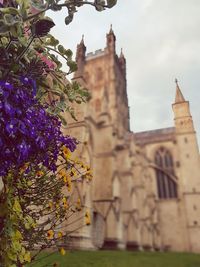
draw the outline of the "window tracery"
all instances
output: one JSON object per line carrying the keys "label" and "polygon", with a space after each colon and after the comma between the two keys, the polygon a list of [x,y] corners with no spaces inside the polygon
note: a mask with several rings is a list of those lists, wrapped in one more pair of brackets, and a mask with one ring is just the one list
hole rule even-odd
{"label": "window tracery", "polygon": [[158,168],[156,170],[157,189],[158,193],[158,197],[161,199],[177,198],[177,184],[170,176],[170,175],[174,175],[174,166],[173,159],[171,154],[168,150],[163,147],[160,147],[156,152],[154,161]]}

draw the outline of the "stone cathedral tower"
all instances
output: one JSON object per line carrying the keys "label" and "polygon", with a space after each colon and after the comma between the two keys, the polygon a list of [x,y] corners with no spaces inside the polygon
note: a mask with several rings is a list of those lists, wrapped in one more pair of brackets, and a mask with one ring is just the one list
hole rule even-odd
{"label": "stone cathedral tower", "polygon": [[134,133],[129,130],[129,113],[126,83],[126,60],[122,51],[118,57],[115,46],[116,38],[111,26],[110,32],[106,35],[106,45],[105,49],[86,54],[86,48],[83,38],[77,48],[76,60],[78,65],[78,69],[73,78],[90,90],[92,97],[88,104],[75,106],[78,122],[70,121],[68,128],[69,133],[82,141],[77,152],[82,159],[92,167],[94,176],[92,185],[80,184],[81,200],[83,205],[91,209],[93,220],[91,227],[79,231],[72,236],[72,246],[83,248],[107,248],[151,250],[196,251],[200,252],[200,205],[200,166],[198,146],[193,123],[189,108],[189,102],[185,100],[177,83],[175,102],[173,108],[175,119],[175,127],[154,130],[145,132]]}
{"label": "stone cathedral tower", "polygon": [[181,164],[180,168],[177,172],[177,176],[181,178],[179,184],[181,197],[182,199],[182,204],[185,210],[186,230],[187,234],[186,236],[188,245],[187,250],[196,251],[200,251],[200,230],[199,232],[200,222],[199,212],[200,206],[199,207],[200,199],[200,159],[198,145],[194,126],[192,117],[190,111],[189,102],[185,100],[179,87],[177,80],[176,81],[177,85],[175,102],[173,105],[174,117],[176,133],[177,146]]}

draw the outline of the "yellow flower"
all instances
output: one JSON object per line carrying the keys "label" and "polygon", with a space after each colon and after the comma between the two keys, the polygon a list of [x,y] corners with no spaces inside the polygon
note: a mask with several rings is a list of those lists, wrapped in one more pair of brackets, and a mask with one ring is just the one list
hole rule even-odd
{"label": "yellow flower", "polygon": [[93,177],[91,173],[90,174],[86,174],[86,176],[85,177],[88,182],[92,180]]}
{"label": "yellow flower", "polygon": [[63,207],[66,209],[69,207],[67,203],[63,204]]}
{"label": "yellow flower", "polygon": [[66,200],[65,196],[62,200],[63,207],[66,209],[68,208],[67,198]]}
{"label": "yellow flower", "polygon": [[66,146],[63,146],[62,149],[65,153],[66,152],[69,150]]}
{"label": "yellow flower", "polygon": [[89,211],[86,211],[85,216],[85,221],[86,225],[90,225],[91,224],[91,220]]}
{"label": "yellow flower", "polygon": [[20,231],[16,230],[15,235],[16,240],[21,240],[22,239],[22,235]]}
{"label": "yellow flower", "polygon": [[66,171],[63,169],[61,170],[60,170],[58,174],[59,174],[60,177],[64,177],[66,175]]}
{"label": "yellow flower", "polygon": [[77,172],[75,168],[72,168],[70,172],[70,176],[72,177],[78,174],[77,173]]}
{"label": "yellow flower", "polygon": [[81,201],[79,197],[76,204],[76,208],[79,212],[81,209]]}
{"label": "yellow flower", "polygon": [[85,166],[86,170],[89,171],[90,171],[90,167],[89,166]]}
{"label": "yellow flower", "polygon": [[66,173],[63,177],[63,180],[65,184],[67,181],[67,176]]}
{"label": "yellow flower", "polygon": [[47,234],[47,238],[50,239],[52,239],[54,236],[54,231],[52,230],[48,230]]}
{"label": "yellow flower", "polygon": [[20,169],[19,173],[22,174],[24,173],[29,166],[29,163],[25,163]]}
{"label": "yellow flower", "polygon": [[53,208],[53,202],[51,200],[48,204],[49,209],[52,210]]}
{"label": "yellow flower", "polygon": [[63,234],[60,230],[58,233],[58,238],[62,238],[63,236]]}
{"label": "yellow flower", "polygon": [[44,172],[42,171],[38,171],[36,174],[37,177],[40,177],[44,175]]}
{"label": "yellow flower", "polygon": [[64,256],[66,254],[66,250],[62,247],[60,250],[61,255]]}
{"label": "yellow flower", "polygon": [[83,162],[82,161],[78,161],[77,164],[79,164],[81,168],[85,168],[85,166]]}
{"label": "yellow flower", "polygon": [[69,177],[67,177],[66,184],[68,191],[71,192],[72,186],[71,178]]}
{"label": "yellow flower", "polygon": [[30,252],[26,252],[24,256],[24,261],[29,262],[30,264],[31,260],[31,257]]}
{"label": "yellow flower", "polygon": [[35,223],[33,223],[32,226],[34,228],[36,228],[37,224]]}
{"label": "yellow flower", "polygon": [[64,198],[62,200],[63,204],[67,203],[67,201],[66,197],[62,197]]}
{"label": "yellow flower", "polygon": [[81,164],[80,160],[76,157],[74,160],[74,163],[79,164]]}
{"label": "yellow flower", "polygon": [[65,159],[69,159],[71,157],[71,153],[69,149],[67,147],[63,146],[62,151],[63,149],[63,154],[65,158]]}

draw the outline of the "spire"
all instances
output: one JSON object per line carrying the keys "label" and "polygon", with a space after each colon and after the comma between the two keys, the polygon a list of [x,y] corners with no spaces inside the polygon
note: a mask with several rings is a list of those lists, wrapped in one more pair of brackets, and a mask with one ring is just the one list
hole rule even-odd
{"label": "spire", "polygon": [[122,48],[121,47],[121,52],[119,58],[119,65],[121,70],[123,74],[123,76],[125,79],[126,81],[126,60],[124,55],[123,52]]}
{"label": "spire", "polygon": [[175,79],[176,87],[176,92],[175,103],[178,103],[185,102],[185,99],[181,91],[179,86],[178,81],[179,80]]}
{"label": "spire", "polygon": [[124,55],[123,52],[122,48],[121,47],[121,52],[119,57],[119,61],[122,66],[122,67],[126,69],[126,60]]}
{"label": "spire", "polygon": [[80,61],[84,61],[85,59],[86,45],[85,47],[84,40],[84,35],[82,35],[82,37],[81,42],[77,45],[76,58],[77,63]]}
{"label": "spire", "polygon": [[112,26],[112,24],[111,24],[109,33],[107,35],[107,45],[108,51],[112,52],[110,53],[115,53],[115,43],[116,39]]}
{"label": "spire", "polygon": [[114,34],[112,26],[112,25],[111,23],[110,28],[109,34]]}
{"label": "spire", "polygon": [[84,41],[84,35],[83,33],[82,38],[80,44],[85,46]]}
{"label": "spire", "polygon": [[75,77],[81,76],[83,74],[84,64],[85,66],[85,61],[86,47],[84,43],[84,35],[82,35],[82,38],[80,42],[77,46],[76,55],[76,61],[78,69],[75,74]]}
{"label": "spire", "polygon": [[124,55],[122,47],[121,49],[120,58],[124,58]]}

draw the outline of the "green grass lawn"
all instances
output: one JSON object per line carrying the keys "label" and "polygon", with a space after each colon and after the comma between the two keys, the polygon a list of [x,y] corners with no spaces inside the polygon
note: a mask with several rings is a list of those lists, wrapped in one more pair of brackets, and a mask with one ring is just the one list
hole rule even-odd
{"label": "green grass lawn", "polygon": [[[65,256],[61,256],[60,254],[56,253],[50,255],[42,260],[28,266],[35,267],[40,267],[44,266],[47,267],[53,266],[53,263],[59,263],[58,267],[200,267],[200,255],[195,254],[183,253],[164,253],[138,252],[116,251],[98,251],[92,252],[81,251],[77,252],[67,252]],[[46,256],[48,254],[43,254],[42,257]]]}

